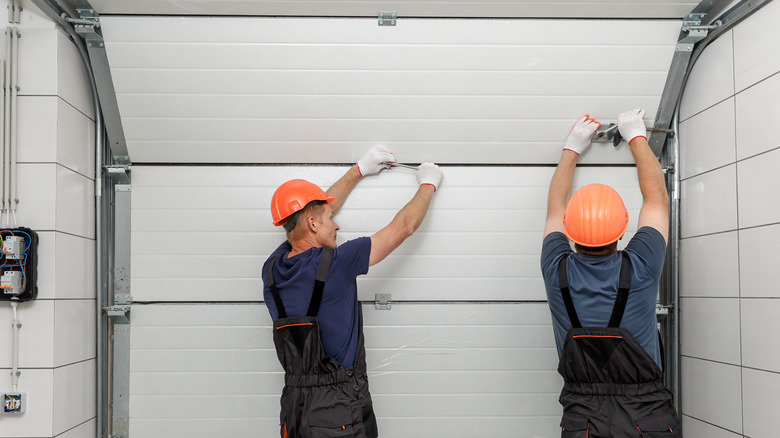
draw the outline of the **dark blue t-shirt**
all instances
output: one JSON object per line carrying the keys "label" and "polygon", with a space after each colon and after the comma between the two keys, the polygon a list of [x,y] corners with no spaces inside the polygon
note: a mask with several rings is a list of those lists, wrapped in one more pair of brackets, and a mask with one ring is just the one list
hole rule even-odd
{"label": "dark blue t-shirt", "polygon": [[631,287],[621,326],[627,329],[655,361],[661,367],[660,350],[657,331],[656,306],[659,282],[665,256],[666,244],[662,235],[653,227],[642,227],[634,236],[624,250],[608,256],[593,256],[574,253],[566,236],[560,232],[550,233],[543,241],[541,264],[559,357],[567,334],[571,325],[559,287],[558,266],[561,257],[568,253],[567,267],[573,304],[583,327],[607,327],[617,295],[622,252],[626,252],[632,263]]}
{"label": "dark blue t-shirt", "polygon": [[[321,338],[325,354],[333,358],[345,368],[352,368],[357,353],[359,320],[359,307],[356,277],[368,273],[371,247],[371,237],[362,237],[344,243],[335,249],[325,284],[321,306],[317,316],[321,331]],[[278,312],[266,278],[268,265],[276,255],[280,256],[273,270],[274,280],[289,318],[306,316],[312,296],[316,273],[322,251],[321,247],[312,248],[287,259],[287,254],[292,250],[291,244],[285,241],[271,255],[263,265],[264,299],[272,319],[278,319]]]}

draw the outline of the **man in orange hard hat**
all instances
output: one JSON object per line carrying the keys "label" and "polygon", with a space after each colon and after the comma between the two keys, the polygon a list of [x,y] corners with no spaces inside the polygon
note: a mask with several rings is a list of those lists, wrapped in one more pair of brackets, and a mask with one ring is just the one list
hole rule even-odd
{"label": "man in orange hard hat", "polygon": [[[643,202],[638,219],[638,230],[624,250],[617,251],[617,243],[628,228],[628,213],[619,194],[611,186],[591,184],[579,189],[571,196],[574,172],[580,154],[588,148],[599,123],[586,115],[577,121],[569,135],[560,160],[550,183],[541,264],[559,357],[558,371],[565,382],[559,401],[563,405],[562,437],[638,437],[651,436],[680,437],[679,424],[670,391],[664,387],[660,344],[655,312],[656,298],[665,255],[669,225],[669,200],[661,166],[648,145],[644,120],[645,111],[637,109],[618,115],[618,131],[628,143],[635,161]],[[576,252],[572,251],[569,240],[573,241]]]}
{"label": "man in orange hard hat", "polygon": [[370,237],[359,237],[337,246],[336,238],[339,227],[333,219],[351,191],[363,176],[375,174],[397,160],[389,150],[379,146],[371,149],[326,192],[311,182],[299,179],[287,181],[276,190],[270,202],[274,225],[283,226],[288,239],[274,251],[263,266],[264,299],[274,323],[273,338],[279,360],[285,371],[285,384],[281,398],[280,433],[282,438],[350,437],[375,438],[378,434],[367,378],[361,309],[358,301],[356,277],[367,273],[369,267],[383,260],[420,226],[442,177],[439,167],[431,163],[423,163],[416,172],[419,187],[411,200],[398,212],[390,223]]}

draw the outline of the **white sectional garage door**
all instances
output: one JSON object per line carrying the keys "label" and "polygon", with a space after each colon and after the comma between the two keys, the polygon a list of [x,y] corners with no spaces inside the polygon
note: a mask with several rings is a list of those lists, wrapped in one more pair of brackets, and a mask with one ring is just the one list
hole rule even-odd
{"label": "white sectional garage door", "polygon": [[[374,19],[289,19],[134,17],[104,17],[103,27],[129,149],[132,160],[132,266],[131,435],[146,437],[274,437],[278,432],[278,401],[283,377],[271,341],[270,320],[262,300],[260,266],[284,235],[271,224],[269,205],[273,190],[284,180],[302,177],[328,188],[370,145],[382,143],[394,150],[401,163],[443,162],[444,181],[420,230],[399,249],[358,281],[363,304],[370,379],[382,437],[559,437],[557,359],[539,264],[547,188],[569,127],[578,116],[588,112],[608,124],[621,111],[639,106],[649,109],[648,125],[657,107],[679,29],[679,21],[475,20],[407,20],[392,28],[380,28]],[[412,171],[395,169],[362,180],[336,218],[341,242],[378,231],[412,195],[417,185]],[[574,186],[597,181],[615,186],[627,202],[633,231],[641,199],[629,150],[601,143],[584,155]],[[375,310],[373,302],[376,293],[392,294],[391,310]]]}

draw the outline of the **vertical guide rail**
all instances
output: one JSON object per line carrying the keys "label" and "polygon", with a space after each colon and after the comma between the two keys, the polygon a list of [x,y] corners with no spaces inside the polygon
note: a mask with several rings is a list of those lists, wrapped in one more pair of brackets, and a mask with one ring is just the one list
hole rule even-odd
{"label": "vertical guide rail", "polygon": [[130,292],[130,264],[131,184],[122,182],[114,186],[115,205],[114,224],[114,270],[112,303],[107,312],[110,319],[109,328],[113,342],[110,350],[111,364],[110,379],[111,385],[109,389],[111,393],[110,398],[111,405],[110,414],[110,438],[125,438],[129,436],[130,360],[130,332],[131,328],[129,317],[131,299]]}
{"label": "vertical guide rail", "polygon": [[[681,413],[679,346],[679,261],[680,223],[679,206],[680,202],[679,187],[679,171],[677,167],[679,156],[679,145],[677,136],[672,136],[669,141],[660,158],[662,167],[667,169],[666,180],[670,203],[670,224],[668,240],[668,253],[665,260],[659,296],[661,305],[667,312],[665,317],[660,320],[661,332],[666,353],[665,358],[665,383],[674,395],[678,417]],[[675,113],[675,133],[677,118]]]}

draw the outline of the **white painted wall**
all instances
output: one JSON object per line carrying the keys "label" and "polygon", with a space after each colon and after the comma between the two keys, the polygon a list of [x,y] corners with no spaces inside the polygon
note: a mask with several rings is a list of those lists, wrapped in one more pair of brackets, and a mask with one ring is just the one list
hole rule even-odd
{"label": "white painted wall", "polygon": [[[95,366],[96,350],[94,176],[94,127],[91,94],[81,62],[75,47],[64,34],[35,12],[35,8],[26,4],[18,27],[21,34],[19,51],[18,196],[20,200],[17,211],[18,225],[31,228],[39,233],[38,300],[19,304],[20,336],[20,375],[18,391],[27,393],[29,403],[25,414],[0,417],[0,437],[55,437],[77,438],[94,437],[96,429]],[[12,312],[6,300],[0,303],[0,385],[0,391],[11,391],[11,328]],[[0,45],[1,55],[5,58],[5,43]],[[3,8],[3,26],[7,22]]]}
{"label": "white painted wall", "polygon": [[780,241],[780,203],[776,188],[780,183],[776,169],[780,163],[780,144],[775,131],[780,115],[780,59],[777,55],[776,45],[780,32],[774,24],[780,16],[780,4],[772,2],[709,45],[694,67],[684,93],[681,111],[682,242],[680,272],[681,296],[682,408],[686,437],[775,437],[777,433],[773,420],[777,412],[775,396],[780,390],[780,359],[775,335],[780,328],[776,315],[780,312],[780,294],[774,286],[779,281],[775,251]]}

